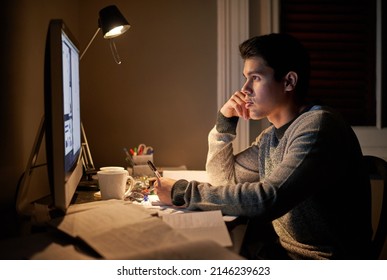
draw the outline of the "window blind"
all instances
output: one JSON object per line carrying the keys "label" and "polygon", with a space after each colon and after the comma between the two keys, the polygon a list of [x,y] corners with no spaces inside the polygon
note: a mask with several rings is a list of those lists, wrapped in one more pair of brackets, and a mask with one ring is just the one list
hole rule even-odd
{"label": "window blind", "polygon": [[309,99],[332,107],[339,111],[351,125],[367,126],[376,124],[376,103],[375,99],[376,67],[376,0],[281,0],[280,30],[296,37],[305,45],[309,52],[311,60],[311,75]]}

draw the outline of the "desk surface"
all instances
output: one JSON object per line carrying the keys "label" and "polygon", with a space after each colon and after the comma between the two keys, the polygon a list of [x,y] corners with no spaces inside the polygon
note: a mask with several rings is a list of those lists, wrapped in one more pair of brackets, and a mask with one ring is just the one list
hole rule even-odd
{"label": "desk surface", "polygon": [[95,195],[98,191],[88,190],[77,190],[74,195],[73,199],[72,204],[79,204],[91,202],[96,201],[100,201],[101,199],[100,197]]}

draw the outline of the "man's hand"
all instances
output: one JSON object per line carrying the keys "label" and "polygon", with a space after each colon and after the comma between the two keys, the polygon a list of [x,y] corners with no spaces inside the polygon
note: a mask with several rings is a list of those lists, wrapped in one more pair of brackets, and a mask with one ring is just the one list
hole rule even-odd
{"label": "man's hand", "polygon": [[168,178],[160,177],[155,183],[155,187],[156,193],[162,203],[168,205],[172,205],[171,191],[174,184],[175,184],[176,180]]}
{"label": "man's hand", "polygon": [[228,118],[233,117],[241,117],[248,121],[249,117],[249,111],[246,107],[246,102],[245,100],[246,94],[240,91],[236,91],[231,97],[223,106],[220,110],[220,111],[224,116]]}

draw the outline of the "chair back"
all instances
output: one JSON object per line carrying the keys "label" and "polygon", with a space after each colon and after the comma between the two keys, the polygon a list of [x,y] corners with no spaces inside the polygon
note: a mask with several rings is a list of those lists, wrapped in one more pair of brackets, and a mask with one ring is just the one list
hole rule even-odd
{"label": "chair back", "polygon": [[[371,254],[373,259],[379,259],[383,249],[387,234],[387,193],[386,189],[387,183],[387,162],[380,158],[375,156],[365,155],[364,158],[366,166],[372,183],[372,180],[380,180],[384,181],[380,184],[372,184],[372,188],[374,186],[381,186],[383,190],[373,190],[372,201],[373,206],[378,203],[380,207],[372,207],[373,215],[373,221],[375,224],[373,225],[374,231],[372,242]],[[374,208],[378,208],[381,210],[378,211]],[[380,196],[379,198],[375,196]]]}

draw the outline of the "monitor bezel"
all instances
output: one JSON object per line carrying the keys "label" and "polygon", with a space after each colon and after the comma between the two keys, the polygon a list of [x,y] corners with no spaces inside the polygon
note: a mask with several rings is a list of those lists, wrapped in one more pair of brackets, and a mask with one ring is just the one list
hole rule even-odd
{"label": "monitor bezel", "polygon": [[81,157],[82,145],[76,154],[76,159],[72,167],[66,173],[65,168],[64,117],[63,82],[62,31],[67,36],[77,49],[79,54],[79,44],[63,20],[60,19],[50,20],[46,43],[45,66],[45,95],[45,130],[47,166],[49,184],[54,208],[66,212],[69,206],[83,174],[83,167]]}

